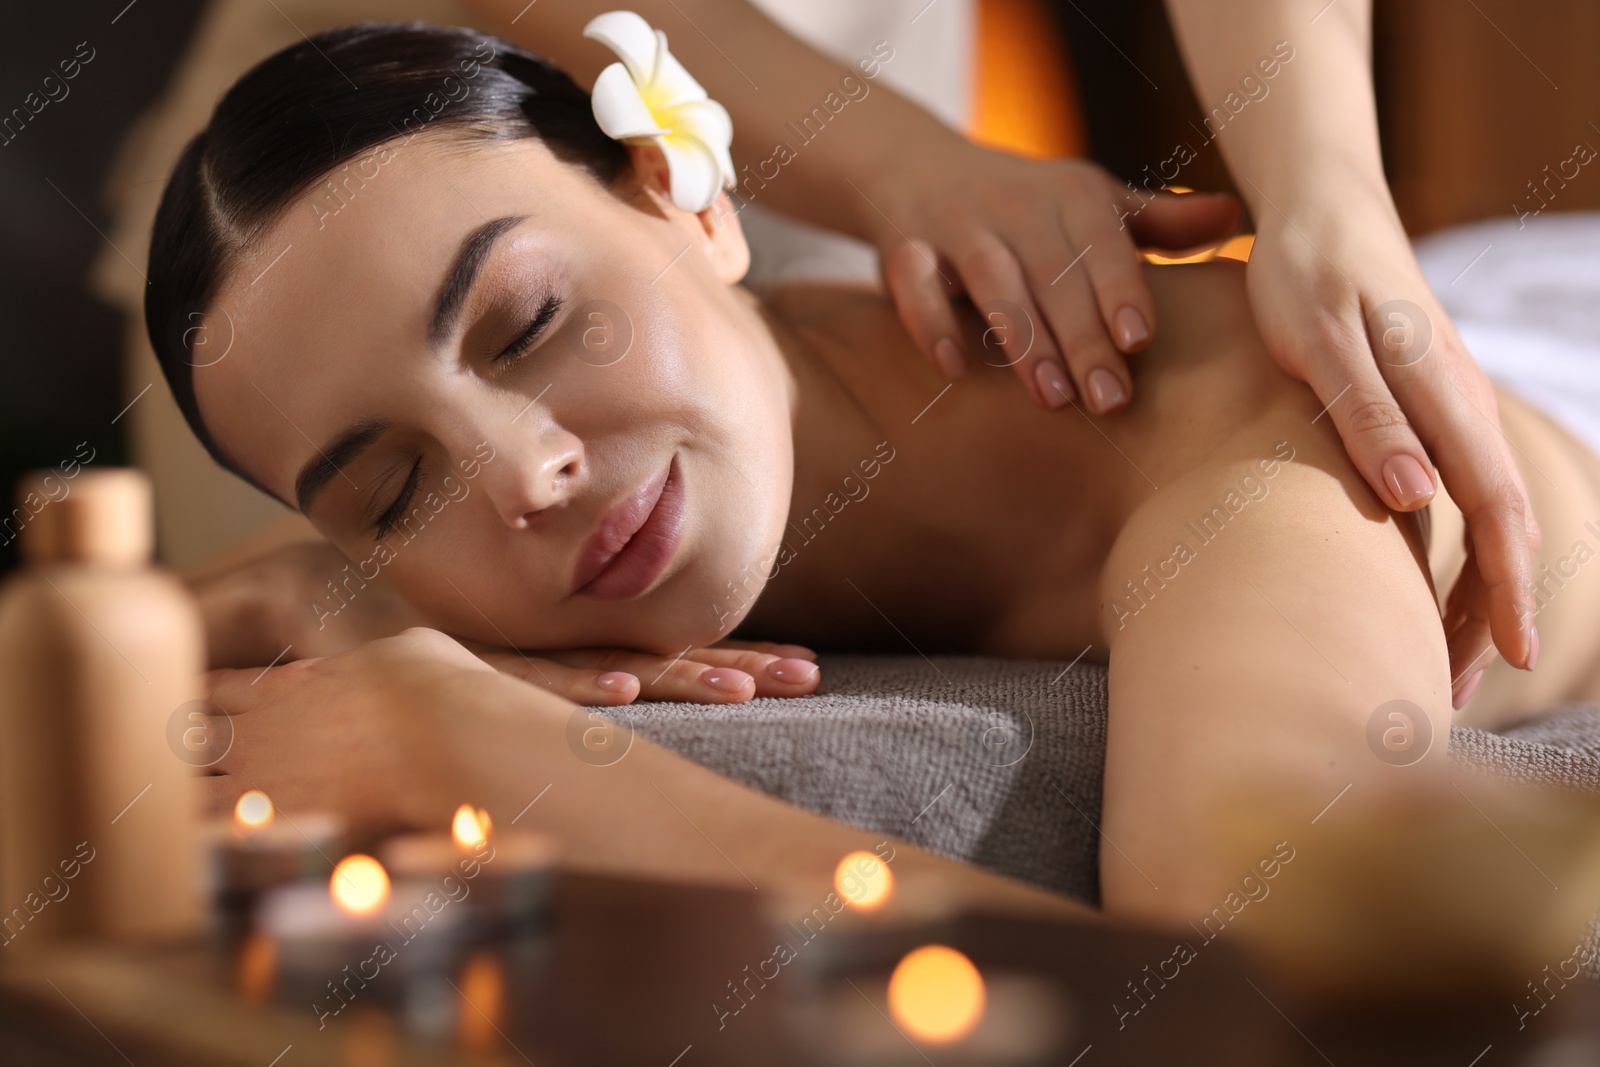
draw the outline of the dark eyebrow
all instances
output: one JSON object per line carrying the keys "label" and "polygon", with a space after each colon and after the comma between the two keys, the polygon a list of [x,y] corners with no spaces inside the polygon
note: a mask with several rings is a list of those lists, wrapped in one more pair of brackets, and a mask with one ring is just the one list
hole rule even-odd
{"label": "dark eyebrow", "polygon": [[300,513],[307,514],[316,495],[326,483],[339,473],[344,465],[355,458],[391,427],[388,421],[373,419],[363,419],[351,425],[315,457],[302,467],[295,480],[295,497]]}
{"label": "dark eyebrow", "polygon": [[[429,343],[435,346],[451,334],[475,279],[497,240],[529,216],[505,216],[488,222],[469,233],[462,243],[441,290],[429,330]],[[306,515],[315,497],[328,481],[391,427],[385,420],[363,419],[351,425],[300,470],[295,481],[295,497],[300,512]]]}
{"label": "dark eyebrow", "polygon": [[441,290],[429,331],[429,344],[436,347],[453,332],[462,307],[477,275],[486,260],[496,240],[528,217],[523,215],[502,217],[486,223],[471,232],[463,242]]}

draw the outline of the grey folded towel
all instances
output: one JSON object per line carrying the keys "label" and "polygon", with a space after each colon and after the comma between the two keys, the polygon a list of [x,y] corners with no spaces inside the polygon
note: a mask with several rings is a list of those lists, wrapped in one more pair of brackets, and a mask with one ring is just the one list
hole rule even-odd
{"label": "grey folded towel", "polygon": [[[1106,669],[1101,665],[978,657],[823,654],[823,687],[813,696],[792,699],[758,698],[742,705],[642,704],[602,711],[642,735],[735,780],[843,822],[894,835],[933,851],[1098,904],[1097,860],[1108,691]],[[1449,751],[1461,764],[1528,781],[1600,793],[1600,706],[1554,709],[1500,734],[1454,726]],[[1587,967],[1590,977],[1600,978],[1600,961]],[[1590,944],[1600,946],[1600,923]]]}

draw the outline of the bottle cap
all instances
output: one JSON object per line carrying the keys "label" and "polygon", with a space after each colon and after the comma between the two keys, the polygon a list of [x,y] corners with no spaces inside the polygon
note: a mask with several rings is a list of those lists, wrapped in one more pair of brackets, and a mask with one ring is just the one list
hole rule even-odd
{"label": "bottle cap", "polygon": [[147,474],[131,467],[81,471],[71,479],[54,470],[33,471],[23,476],[17,484],[17,508],[25,518],[20,541],[21,556],[28,564],[87,563],[116,566],[137,567],[149,563],[152,550],[152,488]]}

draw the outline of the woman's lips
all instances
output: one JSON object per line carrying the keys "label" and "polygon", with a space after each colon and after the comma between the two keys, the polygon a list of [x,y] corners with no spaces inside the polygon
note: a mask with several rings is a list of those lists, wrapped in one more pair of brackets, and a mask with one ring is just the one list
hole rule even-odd
{"label": "woman's lips", "polygon": [[667,468],[614,506],[605,514],[595,532],[585,542],[575,570],[572,595],[584,594],[601,599],[629,599],[642,593],[654,583],[675,555],[684,526],[685,504],[680,472],[675,454]]}

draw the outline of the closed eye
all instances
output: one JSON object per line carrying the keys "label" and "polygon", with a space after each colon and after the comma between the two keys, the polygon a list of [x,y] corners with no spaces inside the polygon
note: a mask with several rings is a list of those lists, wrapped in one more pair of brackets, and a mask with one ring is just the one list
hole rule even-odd
{"label": "closed eye", "polygon": [[546,297],[532,320],[520,335],[514,340],[499,354],[489,361],[496,364],[513,362],[531,349],[540,336],[562,307],[562,301],[553,295]]}
{"label": "closed eye", "polygon": [[400,518],[409,506],[415,493],[422,474],[420,457],[413,465],[406,481],[392,504],[376,519],[374,541],[380,542],[393,531]]}

